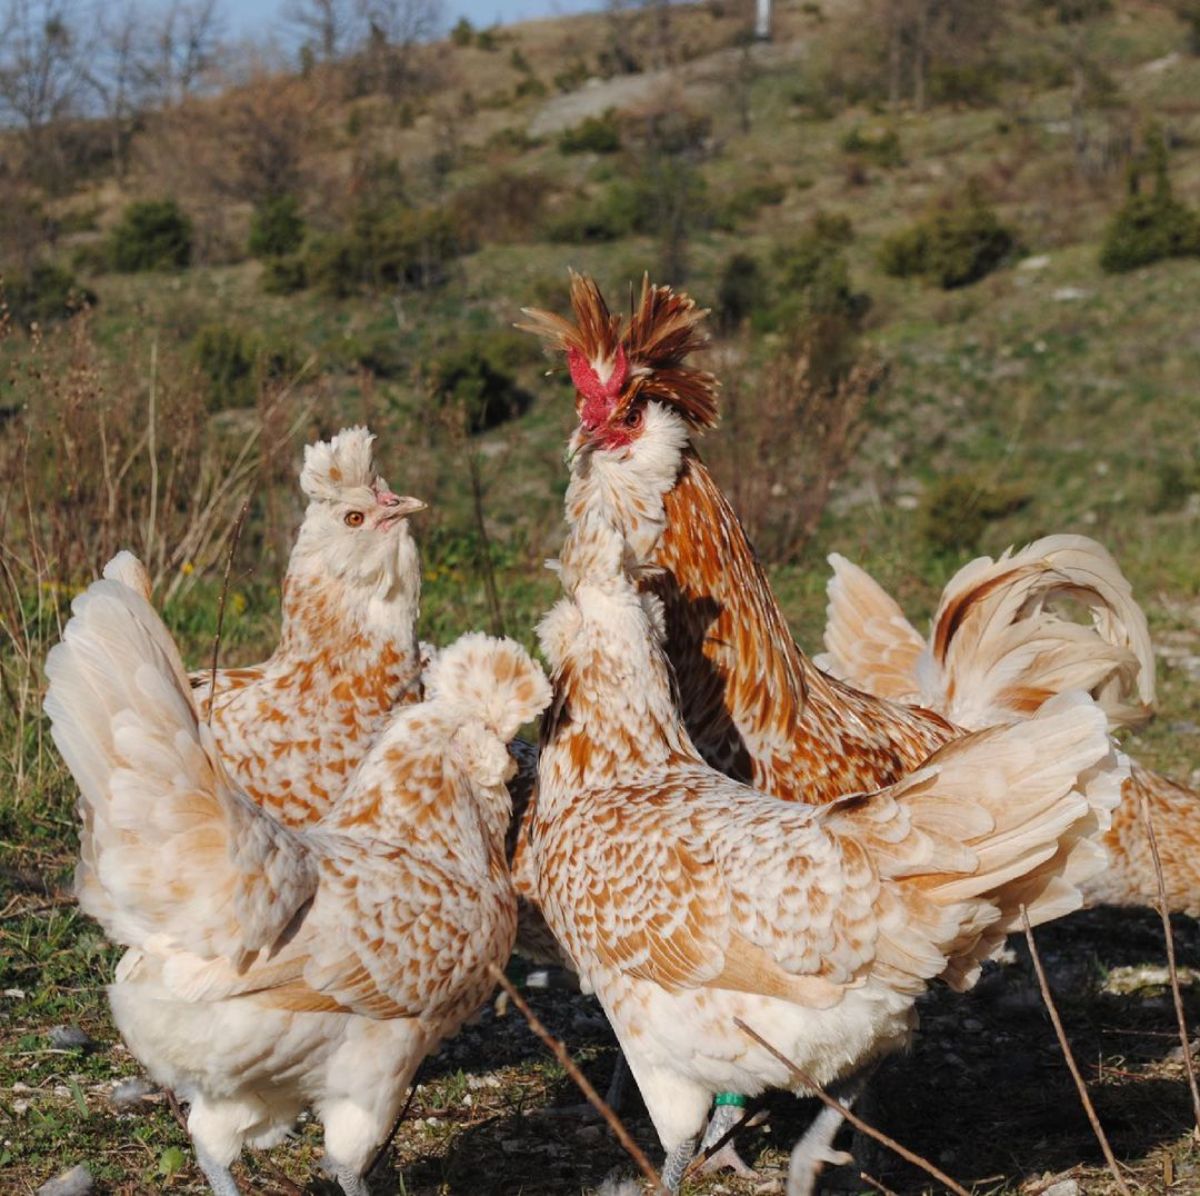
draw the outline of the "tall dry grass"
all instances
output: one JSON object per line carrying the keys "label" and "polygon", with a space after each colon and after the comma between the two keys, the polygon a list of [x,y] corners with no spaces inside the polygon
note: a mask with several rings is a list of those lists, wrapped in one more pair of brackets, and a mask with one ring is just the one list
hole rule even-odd
{"label": "tall dry grass", "polygon": [[210,414],[204,381],[150,337],[134,335],[115,352],[98,344],[88,311],[49,329],[18,330],[0,305],[0,366],[5,374],[5,404],[0,410],[0,649],[0,798],[21,803],[59,775],[41,714],[45,654],[61,634],[72,599],[119,549],[129,548],[147,564],[159,605],[184,602],[192,589],[222,564],[231,529],[246,501],[255,495],[254,533],[242,547],[247,557],[277,559],[288,540],[292,509],[268,497],[282,484],[294,486],[293,445],[310,421],[312,400],[303,390],[303,377],[262,392],[254,409]]}

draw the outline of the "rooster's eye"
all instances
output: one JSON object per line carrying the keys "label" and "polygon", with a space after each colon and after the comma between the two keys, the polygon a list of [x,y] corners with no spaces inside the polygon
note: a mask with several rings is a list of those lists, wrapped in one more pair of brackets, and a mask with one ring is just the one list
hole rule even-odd
{"label": "rooster's eye", "polygon": [[623,421],[626,427],[635,428],[639,426],[642,421],[643,413],[643,407],[639,405],[631,409],[626,415]]}
{"label": "rooster's eye", "polygon": [[344,516],[344,521],[347,526],[356,527],[362,525],[364,518],[363,512],[358,511],[350,511]]}

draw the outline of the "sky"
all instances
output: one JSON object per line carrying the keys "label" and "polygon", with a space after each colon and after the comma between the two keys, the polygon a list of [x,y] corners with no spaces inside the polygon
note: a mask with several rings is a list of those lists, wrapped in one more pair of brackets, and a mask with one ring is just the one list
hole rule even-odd
{"label": "sky", "polygon": [[[450,24],[465,15],[473,25],[482,28],[495,23],[507,24],[522,20],[558,15],[603,7],[603,0],[442,0]],[[260,36],[281,28],[280,11],[284,0],[220,0],[227,26],[235,36]],[[153,6],[165,5],[168,0],[153,0]]]}

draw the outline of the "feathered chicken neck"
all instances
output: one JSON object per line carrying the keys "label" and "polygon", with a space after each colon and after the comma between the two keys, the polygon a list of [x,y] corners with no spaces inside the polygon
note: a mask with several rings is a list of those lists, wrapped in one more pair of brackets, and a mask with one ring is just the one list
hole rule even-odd
{"label": "feathered chicken neck", "polygon": [[639,594],[623,577],[613,588],[579,587],[573,597],[561,599],[539,626],[539,636],[550,665],[554,698],[542,721],[539,807],[545,810],[586,790],[650,778],[657,772],[702,760],[680,722],[670,667],[661,647],[661,624],[645,606],[656,600]]}
{"label": "feathered chicken neck", "polygon": [[420,594],[420,562],[416,544],[405,528],[398,535],[395,556],[367,583],[357,577],[332,571],[322,555],[309,549],[302,529],[283,582],[281,638],[274,659],[320,659],[330,672],[364,676],[382,670],[395,678],[392,703],[416,681],[421,669],[416,631]]}
{"label": "feathered chicken neck", "polygon": [[662,494],[662,529],[643,559],[652,569],[643,584],[663,600],[667,636],[664,647],[679,681],[683,721],[707,761],[722,772],[791,800],[826,802],[855,789],[870,789],[897,779],[948,738],[952,728],[937,716],[898,709],[861,694],[820,672],[796,645],[761,564],[731,506],[694,450],[684,451],[676,482]]}

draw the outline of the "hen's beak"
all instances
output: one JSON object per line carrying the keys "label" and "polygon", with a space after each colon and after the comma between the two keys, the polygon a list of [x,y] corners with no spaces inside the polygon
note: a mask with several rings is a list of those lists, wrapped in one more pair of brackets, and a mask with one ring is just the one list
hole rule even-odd
{"label": "hen's beak", "polygon": [[376,494],[377,505],[382,508],[381,520],[389,524],[405,517],[427,509],[428,504],[417,498],[409,496],[399,496],[387,491]]}

